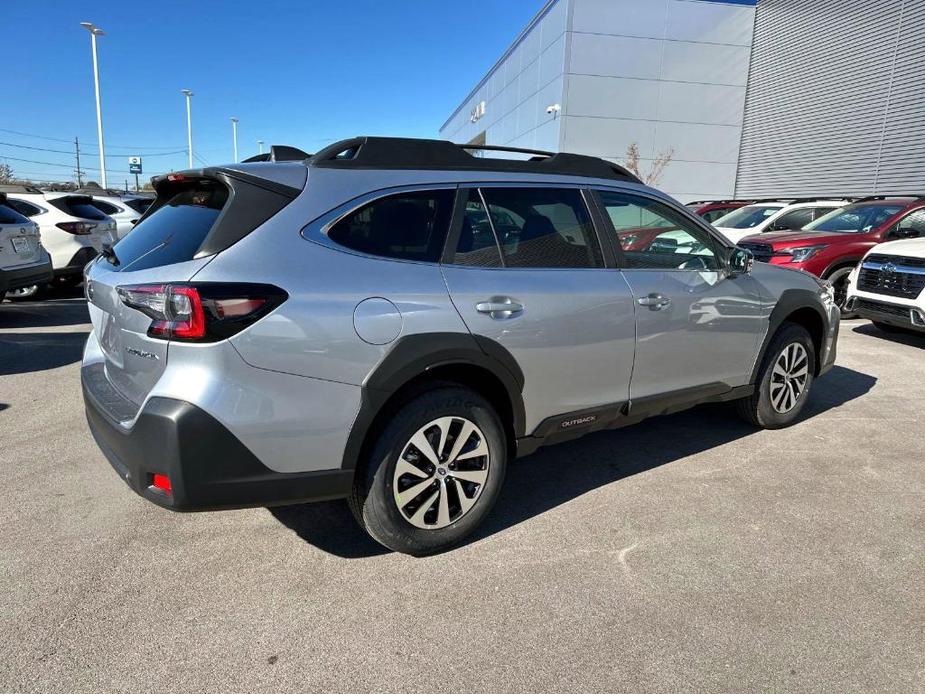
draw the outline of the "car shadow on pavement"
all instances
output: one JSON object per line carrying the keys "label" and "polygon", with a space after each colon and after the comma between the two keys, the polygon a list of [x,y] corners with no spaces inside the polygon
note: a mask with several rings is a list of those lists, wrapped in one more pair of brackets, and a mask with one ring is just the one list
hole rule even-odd
{"label": "car shadow on pavement", "polygon": [[0,376],[27,373],[52,369],[71,364],[81,359],[88,331],[68,332],[0,333]]}
{"label": "car shadow on pavement", "polygon": [[86,324],[90,322],[86,301],[79,298],[61,298],[42,301],[3,302],[0,306],[0,329],[13,329],[75,325]]}
{"label": "car shadow on pavement", "polygon": [[[738,418],[728,404],[702,406],[678,414],[653,418],[623,429],[595,433],[574,441],[544,448],[509,465],[505,482],[496,506],[485,522],[466,543],[477,541],[537,516],[595,489],[622,479],[755,434],[755,429]],[[389,552],[369,537],[356,523],[344,500],[269,509],[275,518],[292,530],[303,540],[331,554],[347,558],[367,557]],[[862,396],[876,384],[876,378],[847,368],[836,366],[817,382],[803,418],[810,418]]]}
{"label": "car shadow on pavement", "polygon": [[853,328],[853,332],[886,340],[913,347],[925,348],[925,333],[900,332],[902,331],[892,332],[885,331],[875,326],[871,323],[857,325]]}

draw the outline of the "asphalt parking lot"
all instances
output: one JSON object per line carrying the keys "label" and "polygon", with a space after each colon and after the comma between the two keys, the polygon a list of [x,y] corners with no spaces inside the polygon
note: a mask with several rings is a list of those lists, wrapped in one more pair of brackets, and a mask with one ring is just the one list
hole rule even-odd
{"label": "asphalt parking lot", "polygon": [[861,321],[844,322],[837,368],[818,383],[806,419],[787,431],[757,432],[736,420],[725,406],[709,406],[543,450],[513,465],[497,510],[471,543],[444,555],[420,560],[387,552],[359,532],[343,503],[191,515],[173,515],[133,495],[100,455],[86,428],[78,383],[79,358],[89,326],[82,299],[63,296],[36,304],[0,304],[0,433],[4,499],[0,506],[0,685],[2,692],[563,691],[923,691],[925,687],[925,338],[890,336]]}

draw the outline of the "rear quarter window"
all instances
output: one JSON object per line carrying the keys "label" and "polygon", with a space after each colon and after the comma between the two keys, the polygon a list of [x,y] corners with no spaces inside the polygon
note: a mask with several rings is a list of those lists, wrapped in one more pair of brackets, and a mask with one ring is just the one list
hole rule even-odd
{"label": "rear quarter window", "polygon": [[184,262],[193,259],[228,201],[228,190],[219,184],[187,189],[176,193],[147,217],[136,225],[133,230],[113,247],[119,261],[118,271],[138,270]]}
{"label": "rear quarter window", "polygon": [[30,224],[29,220],[9,205],[0,203],[0,224],[7,225],[7,224],[14,225]]}

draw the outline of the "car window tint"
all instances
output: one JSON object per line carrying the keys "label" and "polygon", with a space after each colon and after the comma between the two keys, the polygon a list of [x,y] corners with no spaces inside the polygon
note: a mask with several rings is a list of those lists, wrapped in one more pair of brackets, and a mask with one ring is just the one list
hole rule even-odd
{"label": "car window tint", "polygon": [[478,190],[472,188],[468,193],[458,240],[452,264],[475,267],[500,267],[502,264],[500,252],[492,226]]}
{"label": "car window tint", "polygon": [[69,215],[83,219],[98,221],[106,220],[106,215],[98,208],[93,204],[91,198],[79,196],[65,196],[49,200],[50,204]]}
{"label": "car window tint", "polygon": [[666,205],[646,198],[601,190],[600,195],[603,206],[612,222],[628,268],[645,269],[670,269],[719,270],[720,264],[716,243],[709,233]]}
{"label": "car window tint", "polygon": [[783,214],[772,223],[773,229],[788,230],[793,230],[800,229],[813,220],[813,208],[799,208]]}
{"label": "car window tint", "polygon": [[119,241],[113,248],[120,262],[118,271],[147,269],[187,261],[193,259],[228,200],[228,190],[223,186],[198,184],[176,193],[149,216],[134,227],[132,232]]}
{"label": "car window tint", "polygon": [[917,231],[919,236],[925,235],[925,209],[919,209],[906,216],[898,223],[897,228],[903,230],[907,229]]}
{"label": "car window tint", "polygon": [[866,233],[881,225],[889,218],[902,210],[902,206],[878,204],[856,204],[833,210],[806,226],[806,230],[811,231],[840,232],[853,232]]}
{"label": "car window tint", "polygon": [[701,215],[704,220],[711,223],[729,213],[730,209],[727,208],[723,209],[719,209],[711,210]]}
{"label": "car window tint", "polygon": [[579,189],[533,188],[482,188],[493,227],[501,247],[505,267],[526,268],[603,268],[602,251]]}
{"label": "car window tint", "polygon": [[718,227],[743,229],[756,227],[763,222],[769,217],[778,212],[783,206],[749,205],[733,210],[715,222]]}
{"label": "car window tint", "polygon": [[107,202],[99,200],[94,199],[91,204],[108,216],[120,212],[119,208]]}
{"label": "car window tint", "polygon": [[29,220],[23,215],[14,209],[9,205],[0,203],[0,224],[30,224]]}
{"label": "car window tint", "polygon": [[440,257],[451,217],[454,195],[453,190],[430,190],[402,193],[378,199],[362,207],[336,223],[328,232],[328,237],[335,242],[348,248],[371,255],[408,260],[436,262]]}
{"label": "car window tint", "polygon": [[38,214],[42,211],[40,208],[27,202],[20,200],[9,198],[6,203],[22,214],[28,217]]}

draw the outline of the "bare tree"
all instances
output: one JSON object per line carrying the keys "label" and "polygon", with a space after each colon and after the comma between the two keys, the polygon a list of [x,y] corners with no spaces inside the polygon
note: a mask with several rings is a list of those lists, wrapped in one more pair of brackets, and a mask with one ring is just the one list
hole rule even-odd
{"label": "bare tree", "polygon": [[9,184],[14,182],[15,178],[12,169],[9,164],[5,163],[0,163],[0,184]]}
{"label": "bare tree", "polygon": [[657,154],[648,171],[644,171],[641,165],[641,159],[638,144],[634,142],[627,146],[625,162],[625,167],[639,178],[647,185],[654,186],[659,182],[665,169],[672,160],[675,148],[671,147]]}

